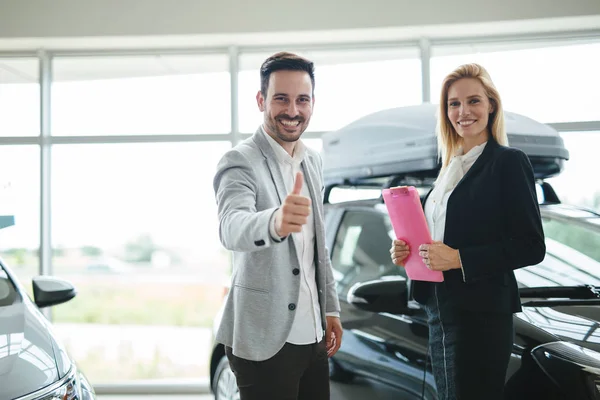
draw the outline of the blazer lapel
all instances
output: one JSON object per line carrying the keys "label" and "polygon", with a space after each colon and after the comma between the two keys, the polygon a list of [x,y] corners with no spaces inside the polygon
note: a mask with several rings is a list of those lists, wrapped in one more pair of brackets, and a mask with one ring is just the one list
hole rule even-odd
{"label": "blazer lapel", "polygon": [[282,204],[288,193],[286,189],[281,171],[277,163],[277,158],[275,153],[261,130],[260,126],[257,131],[253,136],[253,140],[261,151],[264,157],[273,181],[274,182],[279,200]]}
{"label": "blazer lapel", "polygon": [[[477,159],[473,165],[461,179],[457,184],[453,192],[466,180],[470,177],[475,175],[486,163],[489,158],[491,158],[494,149],[499,146],[497,142],[492,138],[490,138],[487,143],[481,155]],[[425,204],[435,185],[432,186],[427,193],[420,202],[424,210]]]}
{"label": "blazer lapel", "polygon": [[[317,163],[313,160],[309,154],[301,163],[304,173],[305,183],[308,187],[313,204],[311,208],[313,213],[315,240],[315,266],[319,274],[319,260],[325,259],[325,245],[324,228],[323,224],[324,218],[322,214],[322,193],[318,183],[318,172],[316,168]],[[319,285],[324,285],[324,280],[321,284],[317,283]]]}
{"label": "blazer lapel", "polygon": [[[322,203],[321,195],[321,191],[315,186],[315,172],[313,168],[314,164],[311,159],[308,163],[306,159],[302,161],[302,165],[304,172],[304,178],[309,190],[311,197],[315,203],[319,204]],[[321,220],[319,215],[316,214],[320,211],[320,207],[313,206],[312,209],[316,227]],[[311,158],[308,155],[307,158]]]}
{"label": "blazer lapel", "polygon": [[467,172],[456,185],[455,189],[457,188],[465,181],[476,174],[487,162],[491,157],[494,149],[499,146],[497,142],[492,138],[490,138],[487,143],[482,153],[471,167]]}

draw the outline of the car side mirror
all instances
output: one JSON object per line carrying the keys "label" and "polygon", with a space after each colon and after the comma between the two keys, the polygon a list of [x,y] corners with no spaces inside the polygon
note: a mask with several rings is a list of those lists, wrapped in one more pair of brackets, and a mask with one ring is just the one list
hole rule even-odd
{"label": "car side mirror", "polygon": [[379,313],[384,312],[395,314],[410,314],[411,310],[408,307],[408,287],[406,278],[399,276],[385,277],[379,279],[355,284],[348,292],[347,297],[348,303],[362,310]]}
{"label": "car side mirror", "polygon": [[37,306],[41,308],[60,304],[68,301],[75,297],[77,293],[75,287],[70,282],[57,278],[46,276],[37,276],[32,279],[32,281],[34,300]]}

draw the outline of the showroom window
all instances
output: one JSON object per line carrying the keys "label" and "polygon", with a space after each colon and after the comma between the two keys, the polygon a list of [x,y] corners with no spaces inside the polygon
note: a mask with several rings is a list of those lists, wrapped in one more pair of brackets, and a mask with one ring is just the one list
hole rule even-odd
{"label": "showroom window", "polygon": [[[387,49],[340,51],[291,51],[306,57],[315,63],[315,102],[314,111],[308,131],[329,131],[337,129],[365,115],[384,109],[422,103],[421,76],[421,65],[418,48],[406,48]],[[259,68],[264,60],[272,54],[269,53],[242,53],[240,57],[239,88],[239,128],[242,133],[253,133],[262,122],[263,115],[258,109],[255,98],[260,86]]]}
{"label": "showroom window", "polygon": [[62,136],[208,134],[228,133],[230,129],[230,75],[228,71],[228,59],[226,55],[158,55],[152,56],[76,57],[57,57],[53,63],[52,108],[52,134]]}
{"label": "showroom window", "polygon": [[53,309],[56,331],[88,377],[96,383],[126,380],[161,379],[195,379],[208,374],[208,349],[213,318],[221,304],[230,269],[230,256],[219,243],[217,213],[212,181],[218,160],[232,145],[228,142],[62,145],[53,146],[52,169],[52,233],[54,274],[75,283],[79,294],[75,299]]}
{"label": "showroom window", "polygon": [[38,60],[34,58],[0,58],[0,137],[29,136],[38,136],[40,129],[40,93],[38,81]]}
{"label": "showroom window", "polygon": [[569,152],[569,160],[565,161],[564,170],[557,176],[548,180],[555,190],[563,203],[577,205],[590,208],[600,212],[600,180],[597,175],[598,167],[598,149],[600,149],[600,131],[590,131],[588,132],[565,132],[561,133],[565,146]]}
{"label": "showroom window", "polygon": [[14,225],[0,230],[0,256],[3,260],[17,276],[31,296],[31,279],[39,274],[40,203],[39,164],[40,153],[37,145],[7,145],[0,147],[0,215],[7,214],[14,215]]}
{"label": "showroom window", "polygon": [[571,42],[493,44],[489,43],[465,46],[436,46],[432,47],[431,70],[431,98],[433,103],[439,103],[441,85],[444,77],[461,64],[473,62],[479,63],[487,69],[500,93],[505,110],[518,113],[544,123],[600,120],[600,79],[597,74],[600,69],[600,42]]}

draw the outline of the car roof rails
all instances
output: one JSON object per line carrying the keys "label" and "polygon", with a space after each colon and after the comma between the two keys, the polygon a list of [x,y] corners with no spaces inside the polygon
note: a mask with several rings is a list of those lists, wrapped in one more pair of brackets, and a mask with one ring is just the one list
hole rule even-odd
{"label": "car roof rails", "polygon": [[543,180],[540,184],[544,198],[544,200],[542,204],[561,204],[561,202],[553,187],[548,182],[544,181]]}
{"label": "car roof rails", "polygon": [[397,174],[386,176],[363,178],[350,178],[325,181],[324,199],[324,203],[329,203],[330,194],[334,188],[345,187],[349,187],[361,189],[377,189],[381,190],[397,186],[405,186],[426,187],[431,186],[435,178],[435,174],[432,174],[431,171],[416,171],[416,172]]}

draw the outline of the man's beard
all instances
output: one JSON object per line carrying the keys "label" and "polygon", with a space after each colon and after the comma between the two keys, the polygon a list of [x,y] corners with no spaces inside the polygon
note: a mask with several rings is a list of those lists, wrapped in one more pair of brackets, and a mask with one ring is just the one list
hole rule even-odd
{"label": "man's beard", "polygon": [[[287,115],[283,114],[273,118],[268,118],[266,122],[266,126],[271,132],[275,134],[278,139],[284,142],[296,142],[301,136],[307,127],[305,118],[301,117],[289,118]],[[298,127],[301,129],[296,133],[289,133],[285,131],[283,127],[278,124],[278,119],[284,119],[290,121],[298,121]]]}

